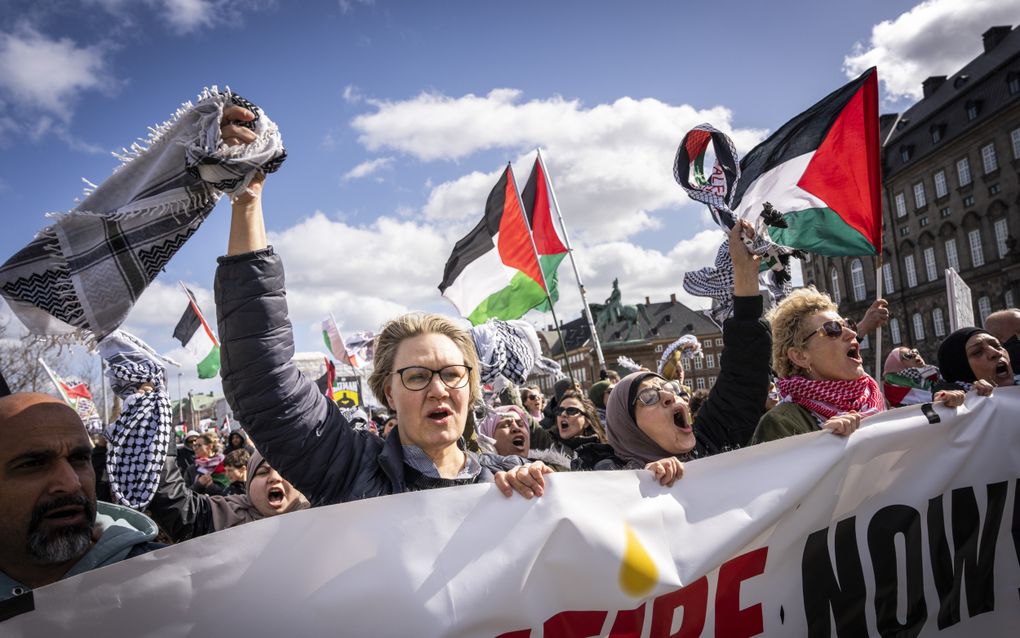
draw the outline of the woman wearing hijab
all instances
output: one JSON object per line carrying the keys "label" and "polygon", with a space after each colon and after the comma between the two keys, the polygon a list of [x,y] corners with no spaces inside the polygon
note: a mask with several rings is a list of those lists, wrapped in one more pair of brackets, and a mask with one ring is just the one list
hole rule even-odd
{"label": "woman wearing hijab", "polygon": [[916,349],[905,347],[896,347],[890,352],[883,367],[883,393],[890,408],[927,403],[931,401],[935,386],[939,378],[939,371],[936,366],[927,364]]}
{"label": "woman wearing hijab", "polygon": [[965,327],[957,330],[948,336],[941,344],[938,351],[939,369],[943,378],[951,387],[966,391],[973,389],[980,395],[989,395],[994,387],[1016,385],[1019,381],[1008,352],[997,338],[985,330],[974,327]]}
{"label": "woman wearing hijab", "polygon": [[[885,409],[884,400],[876,381],[864,372],[855,323],[839,316],[837,307],[828,296],[809,287],[794,291],[772,310],[769,316],[772,326],[772,365],[779,378],[777,384],[783,400],[762,417],[751,442],[759,443],[822,429],[847,437],[859,427],[861,419]],[[957,407],[964,399],[963,392],[941,392],[935,395],[935,401],[944,401],[948,407]]]}
{"label": "woman wearing hijab", "polygon": [[740,221],[729,233],[729,250],[734,268],[734,315],[725,321],[723,332],[724,348],[721,358],[721,372],[707,399],[700,409],[696,421],[691,416],[687,392],[677,381],[669,381],[654,372],[638,371],[625,377],[612,389],[607,402],[607,426],[609,443],[628,469],[644,468],[653,471],[661,484],[670,484],[683,474],[681,461],[716,454],[747,445],[765,405],[770,379],[769,363],[770,335],[768,326],[762,319],[763,301],[758,292],[758,258],[749,253],[741,239],[741,232],[753,238],[753,228],[745,221]]}

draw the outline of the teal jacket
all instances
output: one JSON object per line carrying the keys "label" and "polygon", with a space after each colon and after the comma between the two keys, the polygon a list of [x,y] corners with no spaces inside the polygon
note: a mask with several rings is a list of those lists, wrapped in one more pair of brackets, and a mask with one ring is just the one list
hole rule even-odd
{"label": "teal jacket", "polygon": [[[156,524],[149,518],[143,514],[125,507],[100,501],[97,504],[96,526],[102,531],[100,538],[84,556],[65,574],[64,579],[132,557],[164,546],[152,542],[158,532]],[[0,601],[26,592],[29,588],[0,571]]]}

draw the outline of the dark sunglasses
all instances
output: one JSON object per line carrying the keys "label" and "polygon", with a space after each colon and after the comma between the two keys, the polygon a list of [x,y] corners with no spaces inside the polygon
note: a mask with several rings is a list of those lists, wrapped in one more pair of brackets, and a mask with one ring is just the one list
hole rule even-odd
{"label": "dark sunglasses", "polygon": [[824,322],[820,327],[812,332],[801,341],[801,346],[806,345],[810,338],[820,333],[830,338],[834,339],[840,337],[843,333],[844,328],[857,333],[857,325],[853,320],[843,319],[839,320],[832,320]]}
{"label": "dark sunglasses", "polygon": [[564,414],[568,416],[573,417],[583,414],[582,410],[578,408],[572,406],[570,407],[562,408],[557,408],[555,412],[557,416]]}
{"label": "dark sunglasses", "polygon": [[918,350],[913,349],[906,351],[901,351],[900,356],[902,360],[909,361],[917,360],[920,356]]}

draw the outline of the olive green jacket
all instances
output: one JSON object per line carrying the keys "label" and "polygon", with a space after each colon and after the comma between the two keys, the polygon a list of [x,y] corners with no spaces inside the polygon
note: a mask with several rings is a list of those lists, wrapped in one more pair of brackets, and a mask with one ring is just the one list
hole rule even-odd
{"label": "olive green jacket", "polygon": [[762,416],[751,439],[752,445],[796,435],[808,433],[820,429],[817,419],[810,411],[796,403],[786,402],[777,405]]}

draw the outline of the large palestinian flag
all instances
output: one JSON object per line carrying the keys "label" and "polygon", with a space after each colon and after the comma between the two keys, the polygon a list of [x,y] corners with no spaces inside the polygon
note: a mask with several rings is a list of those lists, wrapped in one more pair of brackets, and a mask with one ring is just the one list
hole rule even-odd
{"label": "large palestinian flag", "polygon": [[[516,319],[546,302],[546,293],[529,234],[529,229],[516,188],[511,168],[509,164],[488,196],[483,218],[467,235],[457,242],[447,262],[439,289],[472,324],[477,325],[491,319]],[[544,231],[552,229],[545,179],[533,173],[532,180],[538,180],[531,193],[531,223]],[[545,237],[540,240],[548,251],[557,247],[565,253],[554,230],[555,242]],[[560,257],[544,260],[546,268],[559,264]],[[540,239],[536,233],[536,246]],[[553,278],[548,284],[555,286]]]}
{"label": "large palestinian flag", "polygon": [[730,208],[739,218],[756,219],[768,201],[783,215],[789,228],[770,228],[769,233],[778,244],[828,256],[860,256],[877,254],[881,247],[881,189],[877,73],[873,67],[853,81],[832,93],[787,123],[746,155],[740,163],[741,173],[735,184]]}

